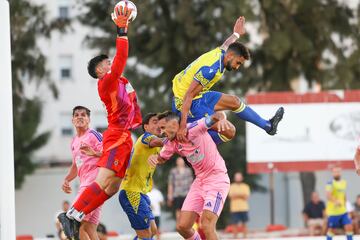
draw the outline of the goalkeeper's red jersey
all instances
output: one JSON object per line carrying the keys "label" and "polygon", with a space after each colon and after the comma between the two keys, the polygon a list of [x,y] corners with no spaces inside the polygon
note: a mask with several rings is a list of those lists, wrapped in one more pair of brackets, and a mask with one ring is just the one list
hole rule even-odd
{"label": "goalkeeper's red jersey", "polygon": [[110,72],[108,73],[98,81],[98,93],[107,110],[108,116],[108,128],[128,130],[136,128],[141,125],[142,119],[140,109],[137,103],[136,93],[130,83],[126,78],[121,76],[124,70],[128,56],[128,40],[123,38],[117,38],[116,43],[116,54],[113,61]]}

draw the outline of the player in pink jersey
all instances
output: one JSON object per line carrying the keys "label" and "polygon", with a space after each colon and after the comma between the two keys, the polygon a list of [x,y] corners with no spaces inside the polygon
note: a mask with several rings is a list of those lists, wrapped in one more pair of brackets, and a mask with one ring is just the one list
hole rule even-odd
{"label": "player in pink jersey", "polygon": [[195,172],[196,177],[184,202],[177,225],[177,231],[186,239],[200,239],[199,234],[192,228],[198,216],[201,215],[201,224],[207,240],[218,239],[216,232],[216,223],[221,212],[230,187],[230,181],[227,173],[227,169],[224,161],[217,149],[216,145],[207,131],[210,128],[216,123],[221,130],[227,130],[232,128],[231,123],[226,120],[223,113],[217,111],[216,113],[187,125],[188,134],[185,142],[179,142],[176,138],[176,134],[179,128],[180,118],[175,113],[169,114],[164,118],[166,122],[164,126],[160,125],[163,134],[168,138],[159,154],[150,156],[148,160],[151,165],[155,165],[166,161],[175,153],[185,157],[192,166]]}
{"label": "player in pink jersey", "polygon": [[[71,144],[72,156],[73,161],[68,173],[65,178],[61,189],[68,194],[72,192],[70,182],[78,176],[80,181],[79,191],[75,200],[76,201],[85,188],[95,181],[98,171],[97,163],[102,151],[102,135],[96,131],[89,128],[90,118],[90,111],[88,108],[81,106],[76,106],[73,110],[73,115],[72,122],[76,130],[76,135],[73,139]],[[96,230],[100,219],[101,207],[99,207],[85,217],[81,223],[79,231],[80,239],[87,239],[96,240],[98,239]],[[64,212],[58,216],[61,223],[61,219],[66,217]],[[68,237],[69,233],[65,232]],[[63,227],[65,231],[67,228]]]}

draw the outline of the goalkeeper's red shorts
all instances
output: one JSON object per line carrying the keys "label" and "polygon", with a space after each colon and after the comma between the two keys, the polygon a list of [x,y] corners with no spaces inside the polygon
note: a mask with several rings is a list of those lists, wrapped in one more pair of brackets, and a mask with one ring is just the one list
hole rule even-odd
{"label": "goalkeeper's red shorts", "polygon": [[100,167],[106,168],[114,171],[118,177],[123,178],[130,158],[133,144],[130,131],[126,130],[111,129],[107,129],[103,134],[103,153],[99,160],[97,165]]}

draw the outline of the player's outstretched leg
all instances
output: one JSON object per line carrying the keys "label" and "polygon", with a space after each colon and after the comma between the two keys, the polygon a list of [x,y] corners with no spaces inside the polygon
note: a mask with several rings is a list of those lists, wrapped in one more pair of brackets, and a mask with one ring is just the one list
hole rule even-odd
{"label": "player's outstretched leg", "polygon": [[223,94],[215,106],[215,111],[231,110],[241,119],[250,122],[263,129],[270,135],[275,135],[277,131],[277,127],[282,118],[283,118],[284,110],[282,107],[279,108],[273,118],[269,120],[264,119],[251,108],[248,106],[236,96],[227,94]]}
{"label": "player's outstretched leg", "polygon": [[96,180],[85,189],[80,196],[77,201],[73,204],[72,208],[68,211],[66,215],[70,218],[74,219],[79,222],[80,222],[84,219],[85,215],[91,212],[95,209],[102,205],[105,201],[115,194],[118,190],[122,179],[117,176],[115,172],[111,170],[106,168],[100,167]]}
{"label": "player's outstretched leg", "polygon": [[275,135],[277,133],[277,129],[278,123],[282,120],[284,113],[284,108],[282,107],[280,107],[276,112],[274,116],[269,120],[271,124],[271,129],[268,131],[266,132],[270,135]]}

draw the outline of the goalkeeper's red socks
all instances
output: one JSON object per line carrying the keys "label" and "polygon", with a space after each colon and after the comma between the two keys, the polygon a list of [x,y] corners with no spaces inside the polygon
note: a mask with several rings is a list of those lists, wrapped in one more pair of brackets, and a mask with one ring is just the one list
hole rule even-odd
{"label": "goalkeeper's red socks", "polygon": [[89,202],[91,203],[87,205],[87,206],[82,209],[84,210],[82,210],[84,214],[87,214],[91,212],[103,204],[106,200],[110,198],[112,196],[107,195],[104,190],[102,190],[93,201]]}
{"label": "goalkeeper's red socks", "polygon": [[104,190],[95,182],[94,182],[86,188],[82,193],[75,203],[74,203],[72,208],[68,211],[67,216],[76,220],[80,222],[85,216],[87,214],[91,212],[95,209],[103,204],[110,196],[106,194]]}

